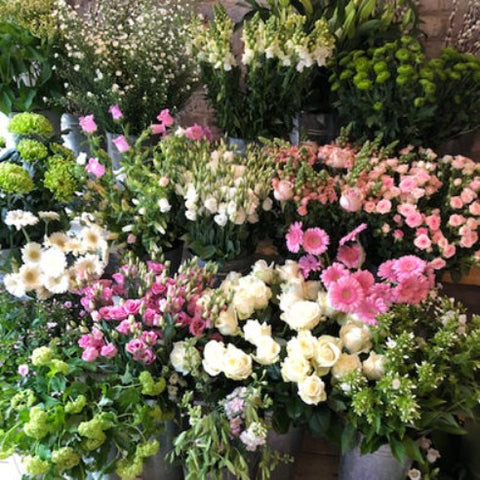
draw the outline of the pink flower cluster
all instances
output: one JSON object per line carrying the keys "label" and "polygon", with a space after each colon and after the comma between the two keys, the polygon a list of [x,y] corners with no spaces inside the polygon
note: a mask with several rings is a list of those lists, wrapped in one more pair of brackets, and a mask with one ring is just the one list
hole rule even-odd
{"label": "pink flower cluster", "polygon": [[[121,344],[133,360],[148,364],[152,363],[156,358],[156,348],[163,337],[165,327],[170,325],[182,330],[188,335],[199,336],[209,325],[210,312],[206,302],[202,301],[202,295],[212,282],[211,275],[206,273],[204,269],[197,267],[190,268],[187,273],[178,273],[173,278],[168,276],[168,272],[163,264],[156,262],[147,262],[146,274],[140,275],[137,266],[124,266],[109,279],[98,281],[83,288],[81,292],[81,303],[85,310],[89,312],[96,325],[90,333],[81,337],[79,344],[84,350],[82,358],[87,361],[95,361],[99,356],[114,357]],[[105,343],[104,336],[117,339],[110,344]],[[112,336],[113,330],[119,333]]]}

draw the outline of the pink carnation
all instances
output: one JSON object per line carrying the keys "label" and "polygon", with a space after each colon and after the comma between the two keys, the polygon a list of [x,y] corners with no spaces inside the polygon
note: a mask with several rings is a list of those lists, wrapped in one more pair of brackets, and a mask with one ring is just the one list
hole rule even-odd
{"label": "pink carnation", "polygon": [[289,229],[286,235],[286,242],[288,250],[293,253],[298,253],[302,244],[304,234],[302,229],[303,225],[302,222],[295,222],[290,225]]}
{"label": "pink carnation", "polygon": [[322,229],[317,227],[313,228],[310,228],[305,231],[303,235],[302,246],[305,251],[310,254],[315,255],[320,255],[324,253],[327,249],[330,241],[328,234]]}
{"label": "pink carnation", "polygon": [[364,293],[360,283],[351,276],[344,276],[328,286],[328,295],[332,307],[340,311],[352,313],[356,311],[362,303],[364,299]]}

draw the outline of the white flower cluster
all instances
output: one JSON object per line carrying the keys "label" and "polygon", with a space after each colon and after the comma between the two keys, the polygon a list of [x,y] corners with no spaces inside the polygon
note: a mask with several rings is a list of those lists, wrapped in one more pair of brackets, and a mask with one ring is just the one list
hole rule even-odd
{"label": "white flower cluster", "polygon": [[252,422],[247,429],[242,432],[240,436],[240,439],[245,446],[247,451],[256,451],[257,447],[260,446],[265,445],[267,438],[267,428],[260,422]]}
{"label": "white flower cluster", "polygon": [[55,294],[61,294],[76,288],[77,284],[88,275],[101,276],[104,269],[107,257],[108,245],[106,239],[106,232],[96,225],[91,225],[82,229],[78,232],[56,232],[45,238],[43,245],[35,242],[29,242],[21,250],[23,263],[17,272],[6,275],[3,281],[8,292],[17,297],[23,297],[27,292],[35,291],[38,299],[46,299]]}
{"label": "white flower cluster", "polygon": [[253,151],[249,152],[243,157],[222,147],[212,152],[205,151],[195,159],[195,164],[183,174],[183,178],[176,184],[176,192],[184,197],[186,212],[186,218],[191,221],[196,221],[202,217],[212,217],[216,224],[223,227],[229,222],[236,225],[253,224],[258,222],[260,209],[267,211],[272,208],[272,201],[269,196],[272,173],[270,164]]}

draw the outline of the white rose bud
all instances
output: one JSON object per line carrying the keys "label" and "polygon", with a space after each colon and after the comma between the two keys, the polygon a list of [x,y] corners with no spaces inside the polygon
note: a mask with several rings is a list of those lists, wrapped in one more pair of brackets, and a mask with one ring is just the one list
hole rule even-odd
{"label": "white rose bud", "polygon": [[281,366],[281,372],[283,380],[287,382],[293,382],[298,383],[304,380],[308,375],[311,369],[311,366],[308,360],[303,357],[295,357],[287,356],[284,360]]}
{"label": "white rose bud", "polygon": [[385,356],[377,354],[371,351],[369,356],[363,363],[363,371],[366,376],[370,380],[378,380],[384,375],[385,369]]}
{"label": "white rose bud", "polygon": [[251,356],[247,354],[232,344],[228,344],[223,360],[223,371],[226,377],[235,380],[243,380],[249,377],[252,372],[252,360]]}
{"label": "white rose bud", "polygon": [[223,342],[219,342],[215,340],[211,340],[205,345],[203,355],[203,359],[202,364],[205,371],[211,376],[215,376],[222,372],[222,368],[224,363],[224,357],[226,353],[225,346]]}
{"label": "white rose bud", "polygon": [[215,326],[219,331],[223,335],[236,335],[239,333],[238,322],[235,313],[230,309],[224,310],[220,312],[218,317],[215,322]]}
{"label": "white rose bud", "polygon": [[260,336],[256,343],[257,349],[256,354],[254,357],[255,361],[263,365],[270,365],[275,363],[279,360],[279,356],[281,348],[280,346],[271,336]]}
{"label": "white rose bud", "polygon": [[314,375],[310,375],[302,381],[298,383],[298,393],[303,402],[310,405],[316,405],[321,402],[326,400],[327,396],[325,390],[325,384],[318,376]]}
{"label": "white rose bud", "polygon": [[301,330],[306,329],[310,330],[317,326],[321,319],[321,312],[318,303],[304,300],[300,300],[290,305],[281,315],[281,319],[287,323],[293,330]]}
{"label": "white rose bud", "polygon": [[351,353],[361,353],[368,352],[372,348],[371,339],[371,332],[367,325],[360,325],[355,322],[350,321],[341,327],[339,335],[346,349]]}
{"label": "white rose bud", "polygon": [[340,380],[348,374],[354,371],[361,371],[362,365],[360,360],[357,354],[344,354],[342,353],[338,360],[332,368],[331,372],[333,377],[337,380]]}

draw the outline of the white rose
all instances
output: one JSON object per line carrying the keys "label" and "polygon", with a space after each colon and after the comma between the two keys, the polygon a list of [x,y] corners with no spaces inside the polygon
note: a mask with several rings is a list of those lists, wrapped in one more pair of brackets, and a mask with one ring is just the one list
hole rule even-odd
{"label": "white rose", "polygon": [[226,353],[225,346],[223,342],[219,342],[215,340],[211,340],[205,345],[203,355],[203,359],[202,364],[204,369],[209,375],[214,376],[218,375],[222,371],[222,367],[224,363],[224,357]]}
{"label": "white rose", "polygon": [[218,317],[215,322],[215,326],[219,331],[223,335],[236,335],[239,333],[238,322],[235,313],[230,309],[224,310],[220,312]]}
{"label": "white rose", "polygon": [[327,374],[332,366],[337,362],[340,357],[342,348],[341,341],[339,338],[327,335],[323,335],[317,339],[317,342],[313,358],[317,374],[321,376]]}
{"label": "white rose", "polygon": [[265,211],[269,211],[272,209],[273,205],[273,201],[268,197],[263,201],[262,205],[262,209]]}
{"label": "white rose", "polygon": [[216,199],[213,197],[209,197],[205,200],[204,204],[204,207],[211,213],[213,214],[217,212],[218,208],[218,204]]}
{"label": "white rose", "polygon": [[321,319],[321,312],[318,304],[312,301],[300,300],[290,305],[281,315],[281,319],[287,323],[293,330],[301,330],[306,329],[310,330],[317,326]]}
{"label": "white rose", "polygon": [[258,346],[257,343],[261,337],[266,336],[271,338],[271,326],[265,323],[260,324],[258,320],[247,320],[243,328],[245,340],[254,345]]}
{"label": "white rose", "polygon": [[266,308],[271,297],[272,293],[269,287],[260,279],[255,276],[250,274],[246,276],[239,279],[238,289],[247,292],[251,299],[252,300],[254,309],[262,309]]}
{"label": "white rose", "polygon": [[252,301],[251,297],[247,291],[243,290],[237,290],[234,294],[232,302],[232,306],[237,314],[239,319],[243,320],[249,317],[253,314],[255,309]]}
{"label": "white rose", "polygon": [[357,354],[346,354],[342,353],[338,360],[332,368],[331,372],[333,377],[337,380],[340,380],[348,374],[354,371],[361,371],[362,367],[362,364]]}
{"label": "white rose", "polygon": [[173,348],[170,354],[170,361],[172,365],[175,370],[183,375],[189,374],[192,370],[200,365],[201,359],[200,353],[196,349],[195,347],[189,345],[184,341],[182,341],[173,343]]}
{"label": "white rose", "polygon": [[281,365],[281,372],[283,380],[287,382],[293,382],[298,383],[304,380],[308,375],[311,369],[311,366],[309,362],[306,358],[298,356],[298,357],[287,356]]}
{"label": "white rose", "polygon": [[247,354],[232,344],[228,344],[223,360],[223,371],[226,377],[235,380],[243,380],[252,374],[252,360],[251,356]]}
{"label": "white rose", "polygon": [[303,285],[303,295],[305,299],[313,301],[316,301],[318,297],[318,294],[320,290],[321,286],[319,281],[306,281]]}
{"label": "white rose", "polygon": [[251,274],[255,276],[267,284],[271,284],[274,280],[275,272],[273,267],[274,263],[272,262],[269,266],[265,260],[261,259],[254,264],[252,268]]}
{"label": "white rose", "polygon": [[317,303],[319,304],[322,314],[323,315],[327,317],[335,317],[342,313],[332,307],[328,295],[328,293],[324,291],[320,291],[318,292]]}
{"label": "white rose", "polygon": [[303,296],[299,295],[299,293],[293,289],[286,291],[279,295],[278,298],[279,302],[279,306],[280,308],[283,312],[289,309],[291,305],[299,301],[303,300]]}
{"label": "white rose", "polygon": [[369,380],[378,380],[384,375],[385,371],[385,356],[377,354],[371,351],[369,356],[363,363],[363,372]]}
{"label": "white rose", "polygon": [[289,356],[302,356],[308,359],[312,358],[316,350],[317,344],[317,339],[312,335],[311,331],[307,330],[303,330],[298,332],[297,336],[291,339],[287,344],[287,352]]}
{"label": "white rose", "polygon": [[303,276],[301,275],[300,270],[298,263],[292,260],[286,260],[284,265],[275,267],[280,275],[281,281],[288,281],[292,279],[296,279],[301,278],[303,281]]}
{"label": "white rose", "polygon": [[255,361],[263,365],[270,365],[275,363],[279,360],[279,356],[281,348],[280,346],[272,337],[264,335],[259,337],[256,343],[257,349],[256,354],[254,357]]}
{"label": "white rose", "polygon": [[316,405],[322,401],[325,401],[327,397],[325,390],[325,385],[323,381],[318,376],[314,375],[310,375],[302,381],[298,383],[298,393],[303,402],[310,405]]}
{"label": "white rose", "polygon": [[158,205],[161,213],[165,213],[170,211],[171,210],[171,206],[167,198],[162,198],[158,201]]}
{"label": "white rose", "polygon": [[233,272],[229,272],[219,287],[222,291],[227,292],[232,288],[233,288],[238,285],[238,280],[242,277],[241,273],[231,271]]}
{"label": "white rose", "polygon": [[354,322],[350,321],[341,327],[339,335],[346,349],[351,353],[360,353],[367,352],[372,348],[371,339],[371,333],[369,328],[365,324],[360,325]]}

